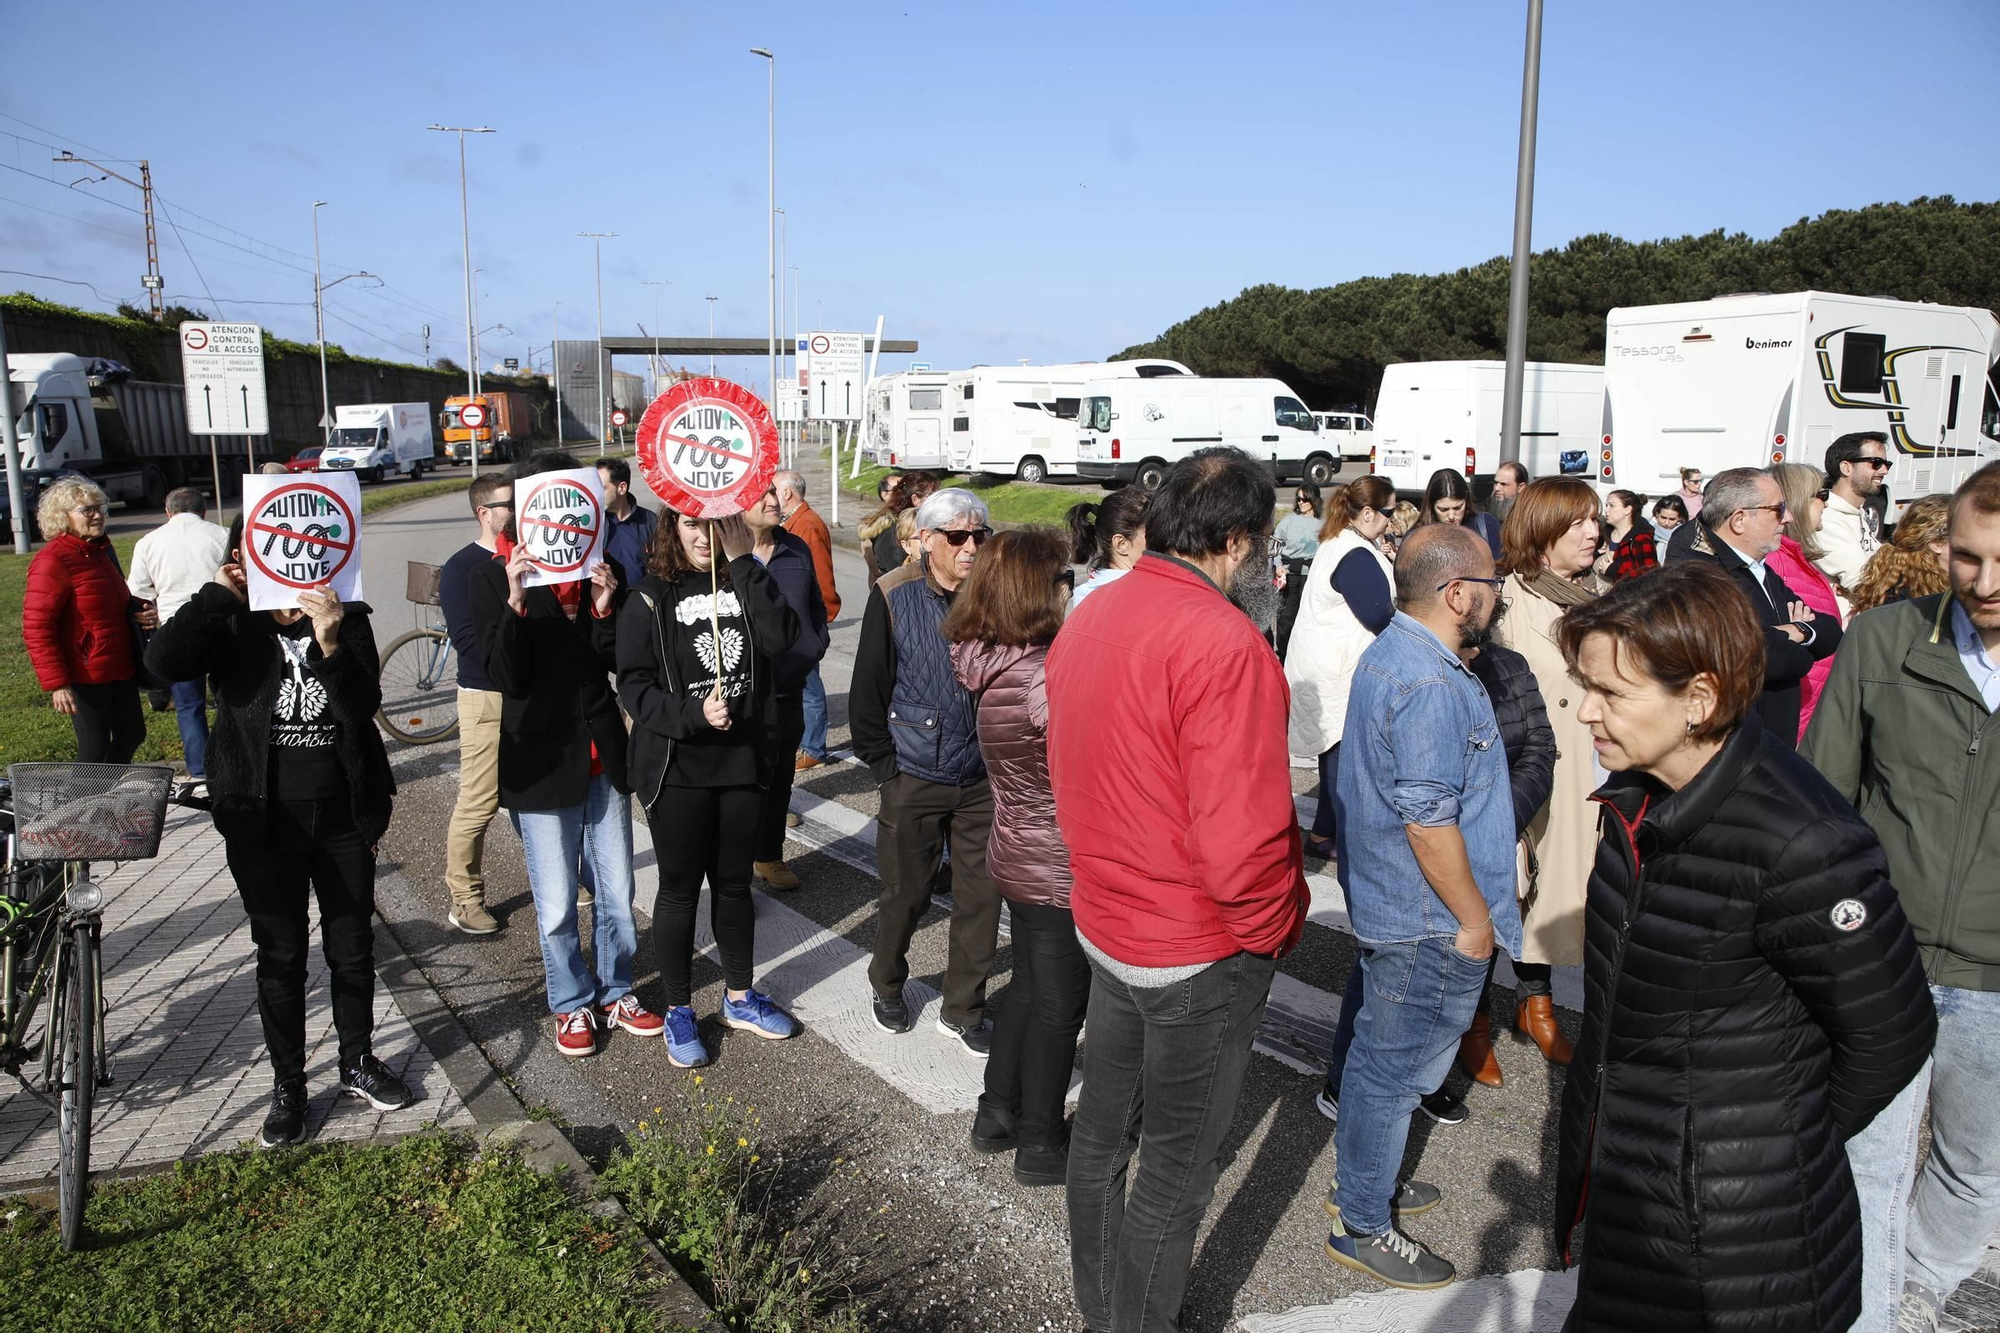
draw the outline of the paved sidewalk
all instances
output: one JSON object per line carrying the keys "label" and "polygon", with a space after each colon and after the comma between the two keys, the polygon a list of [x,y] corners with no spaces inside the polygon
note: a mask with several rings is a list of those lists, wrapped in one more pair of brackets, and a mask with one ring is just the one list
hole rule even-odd
{"label": "paved sidewalk", "polygon": [[[225,863],[222,843],[206,814],[172,808],[157,860],[96,865],[105,891],[103,965],[113,1086],[98,1090],[90,1162],[94,1173],[136,1169],[230,1148],[254,1138],[268,1107],[272,1081],[256,1009],[254,958],[248,923]],[[314,945],[307,984],[308,1083],[312,1099],[306,1140],[358,1140],[419,1129],[429,1123],[470,1127],[473,1118],[388,991],[378,980],[374,1052],[418,1093],[413,1106],[382,1114],[357,1098],[340,1098],[337,1089],[337,1039],[332,1028],[324,960]],[[55,1177],[56,1153],[53,1111],[10,1079],[0,1079],[0,1189],[26,1187]],[[395,946],[377,922],[377,953]]]}

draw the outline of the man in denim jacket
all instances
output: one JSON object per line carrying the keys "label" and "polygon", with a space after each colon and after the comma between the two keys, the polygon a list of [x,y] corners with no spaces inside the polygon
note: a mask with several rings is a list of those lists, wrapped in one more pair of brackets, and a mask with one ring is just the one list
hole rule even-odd
{"label": "man in denim jacket", "polygon": [[1487,966],[1496,942],[1516,953],[1522,928],[1515,896],[1514,822],[1507,765],[1488,695],[1459,655],[1484,643],[1501,608],[1493,558],[1484,540],[1467,528],[1441,524],[1419,528],[1406,542],[1395,565],[1397,615],[1360,658],[1349,701],[1338,783],[1338,877],[1347,898],[1365,984],[1344,1072],[1337,1130],[1337,1184],[1327,1206],[1338,1218],[1326,1248],[1333,1260],[1401,1288],[1443,1287],[1455,1277],[1454,1267],[1396,1229],[1395,1221],[1438,1203],[1440,1190],[1421,1181],[1397,1182],[1412,1113],[1423,1095],[1439,1085],[1484,989]]}

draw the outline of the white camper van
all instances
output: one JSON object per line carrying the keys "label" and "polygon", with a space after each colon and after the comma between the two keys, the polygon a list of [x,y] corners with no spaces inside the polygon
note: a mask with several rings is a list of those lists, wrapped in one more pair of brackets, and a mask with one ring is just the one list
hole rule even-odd
{"label": "white camper van", "polygon": [[332,432],[317,464],[321,470],[348,470],[356,472],[363,481],[378,482],[388,475],[406,473],[414,479],[433,466],[434,449],[428,404],[423,403],[336,405]]}
{"label": "white camper van", "polygon": [[[1405,493],[1421,493],[1437,469],[1462,470],[1480,496],[1489,491],[1500,453],[1505,362],[1480,360],[1397,363],[1386,366],[1375,409],[1375,472]],[[1528,362],[1523,379],[1521,461],[1532,476],[1588,475],[1601,424],[1604,370],[1598,366]]]}
{"label": "white camper van", "polygon": [[1082,392],[1093,381],[1120,378],[1151,379],[1194,374],[1185,364],[1161,359],[1047,365],[981,366],[951,373],[946,399],[950,409],[949,451],[951,471],[1009,476],[1031,482],[1076,475],[1076,424]]}
{"label": "white camper van", "polygon": [[1821,467],[1832,440],[1855,430],[1876,430],[1889,436],[1891,518],[1916,497],[1953,490],[1968,474],[2000,454],[2000,412],[1993,370],[2000,355],[2000,323],[1989,310],[1810,292],[1726,296],[1708,301],[1613,309],[1607,319],[1605,420],[1591,475],[1600,484],[1654,493],[1676,488],[1681,467],[1699,467],[1710,478],[1723,469],[1791,461]]}
{"label": "white camper van", "polygon": [[947,377],[941,374],[926,371],[896,373],[877,377],[868,384],[864,403],[867,414],[865,441],[877,465],[909,469],[943,469],[949,462],[946,443],[946,401]]}
{"label": "white camper van", "polygon": [[1277,481],[1301,479],[1325,486],[1338,471],[1338,459],[1324,448],[1314,416],[1282,381],[1274,379],[1240,379],[1173,376],[1163,378],[1097,380],[1084,387],[1079,416],[1078,474],[1114,487],[1135,481],[1149,490],[1156,488],[1173,462],[1205,447],[1233,445],[1268,463]]}

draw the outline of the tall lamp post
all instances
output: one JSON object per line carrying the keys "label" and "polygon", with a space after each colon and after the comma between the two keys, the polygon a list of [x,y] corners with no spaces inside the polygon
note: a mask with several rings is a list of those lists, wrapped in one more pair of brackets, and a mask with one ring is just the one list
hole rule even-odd
{"label": "tall lamp post", "polygon": [[708,303],[709,311],[709,337],[711,344],[711,350],[709,358],[709,374],[711,378],[715,376],[715,357],[712,349],[715,333],[715,303],[719,298],[715,295],[707,295],[704,299]]}
{"label": "tall lamp post", "polygon": [[[460,127],[432,124],[426,128],[432,131],[456,133],[459,137],[463,258],[467,344],[467,396],[476,395],[474,372],[476,364],[475,335],[475,318],[473,312],[473,282],[469,240],[469,207],[467,193],[465,135],[471,133],[491,134],[497,131],[489,127]],[[471,474],[475,480],[478,474],[478,450],[469,447]]]}
{"label": "tall lamp post", "polygon": [[640,285],[650,285],[655,287],[655,321],[653,327],[654,352],[653,356],[654,392],[656,396],[660,392],[658,383],[661,371],[661,360],[659,350],[660,308],[660,288],[672,284],[670,280],[642,280]]}
{"label": "tall lamp post", "polygon": [[769,61],[768,92],[768,138],[767,161],[768,183],[767,234],[769,301],[769,329],[767,365],[770,399],[775,405],[777,372],[777,283],[775,171],[775,55],[768,48],[751,48],[751,53]]}
{"label": "tall lamp post", "polygon": [[1528,0],[1528,8],[1517,168],[1517,184],[1503,396],[1503,410],[1500,460],[1504,463],[1519,463],[1530,282],[1531,238],[1543,0]]}
{"label": "tall lamp post", "polygon": [[559,450],[563,442],[562,395],[559,344],[560,340],[559,323],[560,301],[555,301],[552,313],[552,347],[551,378],[554,395],[554,404],[556,444]]}
{"label": "tall lamp post", "polygon": [[314,239],[314,258],[316,339],[322,383],[322,417],[323,445],[330,443],[331,418],[324,330],[324,316],[323,297],[326,290],[352,278],[371,278],[375,276],[364,271],[345,275],[331,283],[324,283],[322,279],[317,209],[326,205],[326,201],[315,201],[312,206],[312,215]]}
{"label": "tall lamp post", "polygon": [[578,237],[593,239],[595,251],[596,279],[596,341],[597,429],[598,443],[602,445],[605,433],[603,427],[607,422],[607,404],[604,381],[604,352],[602,341],[601,239],[617,237],[617,233],[595,233],[579,232]]}

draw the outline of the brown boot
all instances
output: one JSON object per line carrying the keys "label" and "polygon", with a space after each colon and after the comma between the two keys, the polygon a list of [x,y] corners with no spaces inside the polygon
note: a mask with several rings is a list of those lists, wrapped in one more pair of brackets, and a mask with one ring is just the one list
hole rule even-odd
{"label": "brown boot", "polygon": [[1504,1076],[1498,1063],[1492,1039],[1490,1018],[1482,1008],[1473,1018],[1470,1026],[1461,1039],[1459,1050],[1459,1062],[1462,1069],[1476,1082],[1484,1086],[1495,1088],[1504,1087]]}
{"label": "brown boot", "polygon": [[1567,1066],[1573,1057],[1573,1045],[1563,1034],[1555,1019],[1551,997],[1546,996],[1532,996],[1518,1003],[1516,1029],[1530,1038],[1539,1048],[1550,1063]]}

